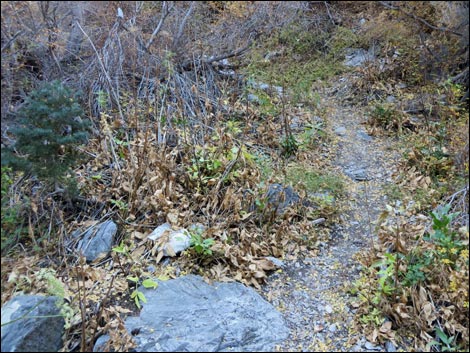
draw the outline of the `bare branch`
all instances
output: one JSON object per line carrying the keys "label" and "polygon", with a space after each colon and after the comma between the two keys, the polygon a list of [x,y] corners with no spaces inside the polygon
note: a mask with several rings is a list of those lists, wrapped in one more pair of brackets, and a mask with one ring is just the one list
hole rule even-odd
{"label": "bare branch", "polygon": [[22,29],[12,36],[12,38],[8,40],[8,42],[3,45],[1,49],[2,52],[7,48],[15,41],[17,37],[23,33]]}
{"label": "bare branch", "polygon": [[189,17],[193,10],[196,3],[196,1],[192,1],[190,6],[185,15],[179,27],[178,32],[175,38],[174,37],[173,46],[175,52],[176,52],[183,33],[184,28]]}
{"label": "bare branch", "polygon": [[162,12],[163,10],[162,17],[161,17],[157,26],[154,30],[150,38],[145,47],[147,51],[153,42],[156,36],[160,31],[165,20],[173,8],[174,5],[169,6],[167,2],[165,1],[164,0],[162,7]]}
{"label": "bare branch", "polygon": [[98,60],[107,80],[116,102],[117,103],[120,116],[121,119],[124,120],[124,118],[120,104],[119,99],[119,97],[114,88],[110,77],[97,50],[93,42],[87,34],[80,25],[78,21],[74,22],[83,33],[90,43],[93,49],[94,50]]}

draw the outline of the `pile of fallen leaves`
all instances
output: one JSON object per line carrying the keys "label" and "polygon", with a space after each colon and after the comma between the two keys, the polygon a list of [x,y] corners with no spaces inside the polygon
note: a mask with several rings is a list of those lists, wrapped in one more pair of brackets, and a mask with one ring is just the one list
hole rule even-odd
{"label": "pile of fallen leaves", "polygon": [[[469,239],[468,226],[460,226],[454,221],[458,213],[450,212],[452,204],[438,208],[431,213],[431,217],[420,212],[419,208],[411,199],[404,204],[398,204],[394,207],[390,206],[381,215],[377,228],[380,241],[364,262],[367,267],[361,279],[356,283],[358,299],[358,315],[360,321],[373,340],[395,339],[394,330],[398,330],[405,337],[405,333],[415,332],[417,338],[414,343],[415,349],[465,349],[469,344],[468,327],[469,280],[468,275],[469,270],[468,249]],[[428,183],[424,176],[410,182],[424,184]],[[468,197],[468,188],[461,191],[461,197]]]}
{"label": "pile of fallen leaves", "polygon": [[[397,340],[395,331],[401,332],[401,337],[406,337],[413,332],[414,342],[401,343],[417,349],[441,351],[446,350],[467,350],[469,346],[469,320],[468,316],[469,294],[469,254],[468,205],[469,199],[468,178],[460,174],[456,158],[462,145],[455,147],[452,127],[462,121],[457,113],[452,121],[438,121],[436,116],[432,122],[416,125],[415,131],[408,131],[407,137],[402,139],[401,149],[404,157],[395,176],[394,181],[398,191],[392,198],[396,202],[387,206],[377,222],[376,230],[380,241],[364,257],[365,270],[353,290],[358,299],[358,322],[373,341]],[[468,123],[468,114],[466,110],[453,107],[445,110],[466,114]],[[381,129],[376,124],[373,129]],[[445,123],[449,130],[443,129]]]}

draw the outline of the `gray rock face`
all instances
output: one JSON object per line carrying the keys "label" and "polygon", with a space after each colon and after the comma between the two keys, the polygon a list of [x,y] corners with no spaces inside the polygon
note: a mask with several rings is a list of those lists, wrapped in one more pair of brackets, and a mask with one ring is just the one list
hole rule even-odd
{"label": "gray rock face", "polygon": [[[141,352],[161,351],[176,352],[260,351],[272,351],[275,344],[287,338],[289,331],[280,313],[251,288],[245,286],[239,283],[216,283],[208,286],[200,276],[190,275],[163,282],[159,281],[159,286],[155,290],[142,288],[138,289],[145,294],[147,301],[143,308],[139,317],[131,317],[126,320],[125,324],[128,331],[136,333],[134,337],[137,344],[136,351]],[[99,350],[106,338],[102,338],[95,346],[95,351]]]}
{"label": "gray rock face", "polygon": [[107,221],[96,225],[87,230],[83,236],[83,239],[78,242],[77,249],[79,251],[81,251],[86,258],[87,262],[91,262],[98,258],[102,253],[109,253],[112,248],[113,238],[117,231],[117,225],[112,221]]}
{"label": "gray rock face", "polygon": [[349,66],[356,67],[364,65],[367,61],[372,61],[376,58],[372,50],[367,51],[363,49],[356,49],[350,48],[352,49],[349,49],[346,55],[346,59],[344,63],[344,65]]}
{"label": "gray rock face", "polygon": [[60,350],[63,344],[62,339],[65,321],[61,316],[52,317],[59,314],[60,308],[56,305],[57,297],[48,297],[37,295],[22,295],[13,298],[2,306],[1,313],[1,324],[11,323],[1,327],[1,352],[52,352]]}
{"label": "gray rock face", "polygon": [[276,214],[282,214],[284,210],[288,207],[292,205],[300,202],[300,198],[293,188],[289,186],[284,188],[281,184],[269,184],[268,190],[266,194],[267,202],[267,206],[271,209],[276,209]]}
{"label": "gray rock face", "polygon": [[169,223],[164,223],[155,229],[148,237],[149,239],[154,240],[158,240],[167,233],[168,238],[162,246],[164,256],[171,256],[172,252],[168,250],[170,246],[174,254],[177,254],[185,250],[190,247],[190,236],[187,230],[183,229],[173,231]]}

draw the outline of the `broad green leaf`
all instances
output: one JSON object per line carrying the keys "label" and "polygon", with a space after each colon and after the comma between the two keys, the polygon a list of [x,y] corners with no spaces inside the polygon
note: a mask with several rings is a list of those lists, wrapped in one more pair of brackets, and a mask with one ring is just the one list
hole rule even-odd
{"label": "broad green leaf", "polygon": [[142,284],[145,288],[157,288],[158,285],[159,284],[154,281],[150,279],[147,279],[143,281]]}
{"label": "broad green leaf", "polygon": [[147,303],[146,297],[145,296],[142,292],[138,291],[137,294],[138,297],[142,302]]}
{"label": "broad green leaf", "polygon": [[139,278],[137,277],[128,276],[127,279],[133,282],[137,283],[139,280]]}

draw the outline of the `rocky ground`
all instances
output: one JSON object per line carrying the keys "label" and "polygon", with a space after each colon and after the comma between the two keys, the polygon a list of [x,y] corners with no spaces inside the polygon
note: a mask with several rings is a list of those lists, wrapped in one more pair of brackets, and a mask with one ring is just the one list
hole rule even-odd
{"label": "rocky ground", "polygon": [[341,92],[347,89],[347,79],[322,92],[322,105],[327,108],[327,118],[333,134],[337,136],[337,151],[335,164],[338,168],[338,173],[344,174],[350,182],[347,185],[348,210],[342,215],[342,224],[337,225],[332,233],[332,238],[330,242],[322,244],[318,257],[300,259],[295,261],[285,261],[283,270],[271,275],[263,289],[263,294],[284,316],[291,331],[290,337],[276,348],[281,351],[394,351],[400,348],[394,346],[391,342],[381,345],[368,341],[364,336],[356,332],[353,327],[354,309],[348,288],[358,277],[361,267],[357,257],[361,251],[369,248],[374,240],[374,221],[384,208],[386,201],[383,190],[384,185],[392,182],[392,175],[397,157],[393,147],[395,142],[393,138],[381,137],[373,137],[367,134],[364,124],[366,115],[362,107],[352,105],[342,98]]}

